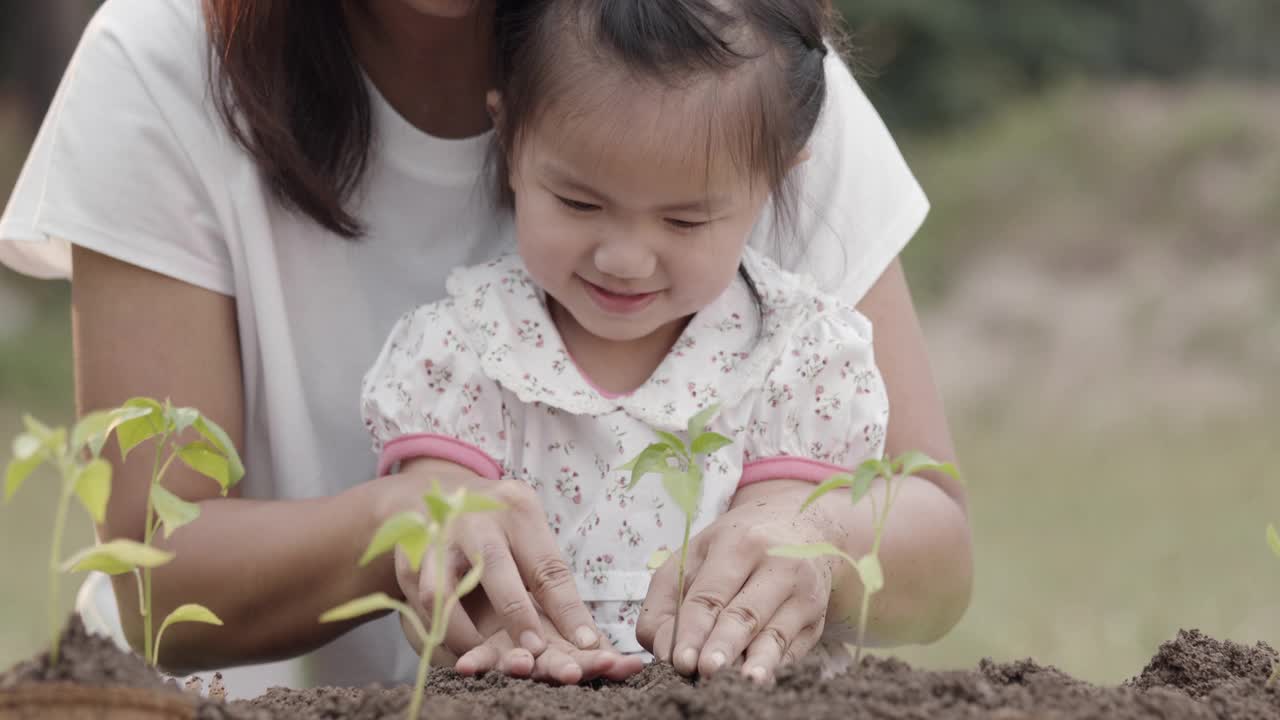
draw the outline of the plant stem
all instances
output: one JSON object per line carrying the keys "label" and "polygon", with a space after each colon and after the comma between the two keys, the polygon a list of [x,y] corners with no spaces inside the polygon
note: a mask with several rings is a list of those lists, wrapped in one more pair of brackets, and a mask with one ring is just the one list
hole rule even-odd
{"label": "plant stem", "polygon": [[855,671],[858,669],[865,642],[865,633],[870,601],[872,594],[864,585],[859,618],[854,664]]}
{"label": "plant stem", "polygon": [[[142,615],[144,635],[144,658],[154,666],[157,664],[158,657],[153,657],[152,598],[152,574],[150,568],[144,568],[142,573],[143,581],[142,595],[140,599],[140,610]],[[152,493],[147,493],[144,544],[148,546],[152,545],[154,535],[155,513]],[[169,437],[169,433],[165,432],[156,443],[151,486],[159,484],[161,473],[161,459],[165,445]],[[168,461],[163,467],[168,468]]]}
{"label": "plant stem", "polygon": [[72,474],[74,468],[69,466],[64,462],[59,462],[63,480],[55,516],[50,556],[49,577],[49,619],[52,642],[51,647],[51,664],[56,664],[58,660],[62,628],[58,599],[61,570],[60,566],[61,546],[67,512],[70,502],[75,480]]}
{"label": "plant stem", "polygon": [[669,662],[674,663],[675,644],[678,636],[679,620],[683,602],[684,592],[685,570],[691,523],[690,519],[686,517],[680,560],[678,568],[678,588],[676,612],[672,633]]}
{"label": "plant stem", "polygon": [[1276,662],[1278,663],[1273,663],[1273,669],[1271,674],[1266,684],[1268,686],[1273,685],[1279,676],[1280,678],[1280,662]]}
{"label": "plant stem", "polygon": [[434,559],[437,591],[433,597],[431,631],[424,634],[422,651],[407,716],[408,720],[415,720],[419,717],[432,656],[442,638],[447,622],[447,615],[444,602],[445,596],[441,590],[446,579],[445,557],[444,556],[445,544],[441,542],[431,549]]}

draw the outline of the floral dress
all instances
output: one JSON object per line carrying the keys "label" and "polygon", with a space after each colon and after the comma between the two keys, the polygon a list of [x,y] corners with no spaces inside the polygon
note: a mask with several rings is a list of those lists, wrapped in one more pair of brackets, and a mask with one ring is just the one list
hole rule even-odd
{"label": "floral dress", "polygon": [[889,409],[882,380],[873,360],[871,323],[853,308],[816,290],[811,279],[787,273],[749,249],[743,262],[760,295],[759,307],[741,277],[694,317],[649,380],[630,394],[612,395],[595,388],[570,357],[548,313],[543,296],[516,254],[454,272],[447,283],[448,299],[417,308],[400,319],[362,384],[362,412],[383,474],[409,458],[433,457],[455,462],[486,478],[518,478],[536,490],[581,594],[601,628],[621,652],[638,652],[634,626],[651,578],[646,560],[657,550],[680,547],[684,518],[654,477],[628,490],[629,472],[617,469],[655,440],[654,429],[683,433],[689,418],[717,402],[721,410],[707,427],[735,441],[705,459],[703,494],[693,529],[695,534],[728,509],[738,487],[772,479],[820,480],[882,454]]}

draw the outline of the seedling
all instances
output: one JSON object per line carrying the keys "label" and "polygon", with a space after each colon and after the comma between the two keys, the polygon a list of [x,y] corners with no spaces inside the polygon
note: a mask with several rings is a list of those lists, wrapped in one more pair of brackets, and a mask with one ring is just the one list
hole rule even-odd
{"label": "seedling", "polygon": [[[1280,533],[1277,533],[1275,525],[1269,524],[1266,530],[1266,536],[1268,544],[1273,553],[1280,559]],[[1268,686],[1272,685],[1280,675],[1280,663],[1276,663],[1267,682]]]}
{"label": "seedling", "polygon": [[[437,481],[432,490],[424,495],[428,515],[415,511],[402,512],[386,520],[376,532],[359,562],[362,567],[377,557],[398,547],[405,553],[413,570],[418,571],[427,555],[431,554],[436,574],[436,588],[445,588],[447,567],[445,555],[452,526],[459,517],[469,513],[501,510],[505,506],[490,497],[460,488],[446,496]],[[409,605],[380,592],[352,600],[328,611],[320,617],[320,622],[344,621],[382,610],[392,610],[401,614],[414,630],[422,646],[416,681],[407,715],[412,720],[419,716],[431,657],[443,639],[453,607],[480,582],[483,570],[481,558],[472,558],[471,568],[457,584],[451,594],[436,593],[433,599],[431,622],[429,631]]]}
{"label": "seedling", "polygon": [[[140,610],[144,625],[144,658],[153,665],[157,664],[159,635],[152,644],[151,599],[151,570],[172,561],[174,554],[151,546],[154,535],[162,526],[167,539],[175,530],[199,517],[200,507],[182,500],[161,485],[161,479],[174,459],[180,459],[193,469],[220,482],[224,495],[245,473],[237,453],[224,431],[193,408],[177,408],[146,398],[135,398],[116,409],[89,413],[74,426],[69,439],[65,428],[50,429],[29,416],[24,420],[27,430],[14,439],[13,458],[6,469],[5,500],[9,500],[33,471],[44,462],[56,467],[63,481],[56,512],[50,562],[50,593],[51,661],[57,662],[61,629],[57,598],[60,572],[98,570],[114,575],[133,572],[138,580]],[[159,435],[148,498],[144,542],[120,539],[89,547],[61,562],[61,539],[70,498],[74,494],[97,524],[103,524],[111,489],[112,467],[99,454],[114,431],[123,457],[141,442]],[[199,622],[222,625],[216,615],[200,605],[188,604],[176,609],[165,618],[160,633],[176,622]],[[192,427],[204,438],[173,449],[169,440]],[[160,462],[166,448],[171,450],[167,460]]]}
{"label": "seedling", "polygon": [[[675,641],[678,636],[680,609],[683,601],[685,573],[690,532],[702,495],[703,483],[702,458],[732,443],[731,439],[714,432],[707,431],[706,427],[719,409],[719,404],[709,407],[695,415],[687,424],[688,445],[676,435],[662,431],[655,431],[660,441],[648,446],[635,458],[619,469],[632,471],[628,490],[633,489],[644,476],[655,473],[661,476],[664,489],[683,513],[685,522],[678,569],[678,585],[676,613],[671,636],[671,653],[675,652]],[[671,553],[660,549],[648,562],[649,568],[655,568],[666,562]]]}
{"label": "seedling", "polygon": [[[858,620],[856,646],[849,649],[854,658],[855,668],[860,661],[863,649],[870,599],[884,587],[884,574],[879,558],[879,551],[885,524],[890,510],[900,491],[901,485],[896,479],[925,471],[940,471],[958,479],[958,471],[952,463],[940,463],[920,452],[909,452],[889,461],[876,458],[865,461],[852,473],[839,473],[819,485],[806,499],[801,507],[802,511],[822,496],[836,489],[850,488],[850,501],[855,504],[865,496],[871,504],[874,536],[870,551],[856,560],[830,543],[817,543],[775,546],[768,551],[771,556],[796,558],[839,557],[853,567],[862,582],[863,592]],[[884,500],[882,506],[878,506],[870,488],[877,478],[884,478]]]}

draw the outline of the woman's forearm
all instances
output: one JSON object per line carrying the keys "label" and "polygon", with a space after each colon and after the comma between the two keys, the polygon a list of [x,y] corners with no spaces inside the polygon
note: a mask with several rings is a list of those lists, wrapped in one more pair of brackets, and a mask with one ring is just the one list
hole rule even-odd
{"label": "woman's forearm", "polygon": [[[320,624],[317,619],[324,611],[359,595],[379,591],[397,594],[393,563],[386,556],[364,568],[356,566],[383,513],[378,485],[394,478],[382,478],[332,497],[303,500],[253,500],[230,498],[202,501],[200,519],[182,528],[167,542],[157,536],[158,545],[176,553],[174,562],[153,571],[153,623],[157,627],[168,612],[184,603],[200,603],[212,609],[226,624],[221,627],[196,624],[176,624],[165,632],[160,664],[172,670],[191,671],[287,658],[318,647],[351,628],[352,624]],[[123,625],[132,645],[140,648],[142,635],[135,578],[130,574],[114,577]]]}

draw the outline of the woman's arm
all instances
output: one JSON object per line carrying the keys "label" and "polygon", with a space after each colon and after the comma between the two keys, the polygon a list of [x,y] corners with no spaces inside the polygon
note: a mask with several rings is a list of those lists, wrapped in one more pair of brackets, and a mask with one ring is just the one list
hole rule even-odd
{"label": "woman's arm", "polygon": [[[192,670],[284,658],[318,647],[352,626],[316,622],[321,612],[359,595],[380,590],[397,595],[394,565],[389,558],[362,569],[355,564],[382,518],[403,499],[421,492],[416,479],[393,476],[360,485],[338,496],[299,501],[266,501],[219,497],[216,484],[176,463],[166,475],[166,486],[178,495],[201,505],[201,517],[166,541],[157,535],[157,542],[178,554],[174,561],[154,572],[153,618],[162,618],[176,606],[190,601],[207,605],[227,623],[223,628],[181,623],[166,633],[161,661],[167,668]],[[146,395],[197,408],[224,427],[237,447],[244,448],[244,407],[235,300],[76,246],[73,251],[74,280],[72,294],[77,406],[80,412],[116,406],[132,396]],[[112,497],[100,537],[142,539],[154,452],[146,443],[122,462],[114,449],[105,450],[116,468]],[[132,645],[141,646],[142,629],[135,580],[129,575],[115,577],[122,622]]]}

